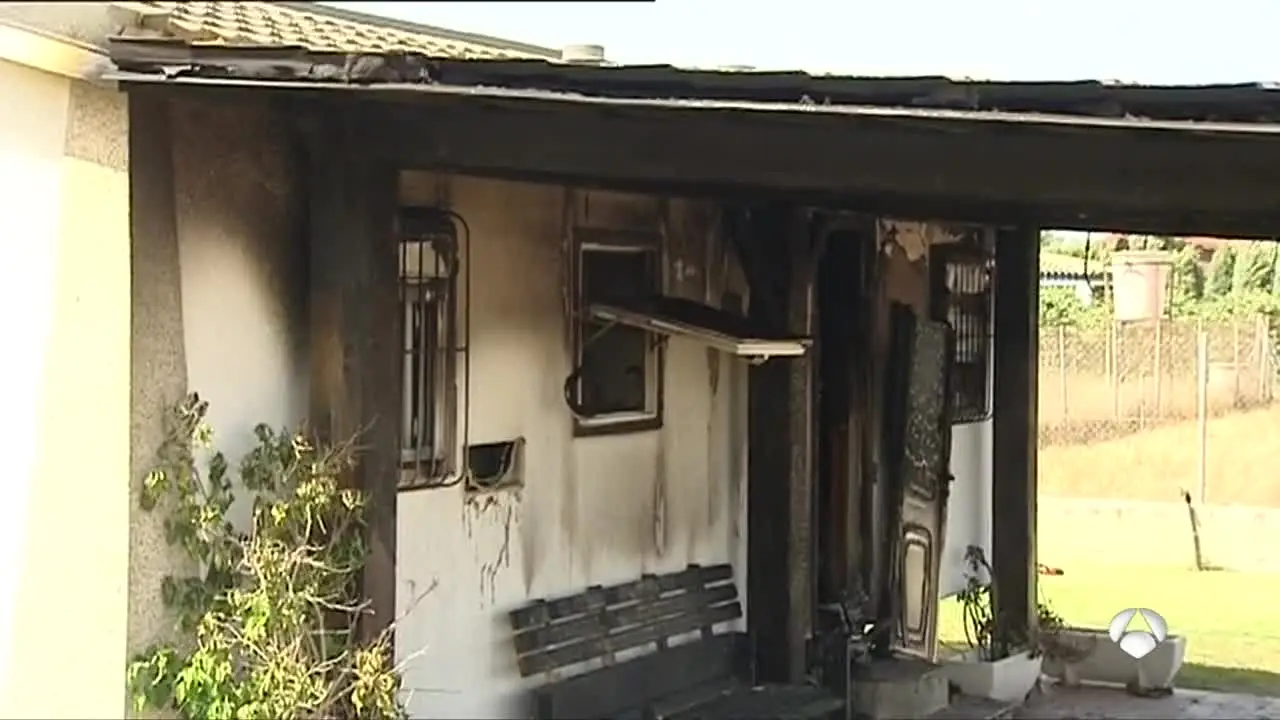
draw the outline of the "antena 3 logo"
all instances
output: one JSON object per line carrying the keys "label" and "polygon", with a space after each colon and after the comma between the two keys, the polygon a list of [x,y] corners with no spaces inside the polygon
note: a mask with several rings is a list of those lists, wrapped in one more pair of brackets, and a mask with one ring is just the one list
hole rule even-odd
{"label": "antena 3 logo", "polygon": [[[1154,610],[1143,608],[1129,608],[1116,613],[1109,626],[1109,635],[1111,640],[1118,645],[1121,650],[1135,659],[1140,659],[1155,650],[1167,637],[1168,629],[1165,619]],[[1141,616],[1147,628],[1129,629],[1136,616]]]}

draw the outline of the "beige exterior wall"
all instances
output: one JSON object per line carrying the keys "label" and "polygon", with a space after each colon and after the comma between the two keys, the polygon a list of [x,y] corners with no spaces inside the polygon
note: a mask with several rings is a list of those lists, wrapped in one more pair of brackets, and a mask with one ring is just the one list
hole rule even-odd
{"label": "beige exterior wall", "polygon": [[123,98],[109,90],[0,60],[0,94],[7,108],[0,116],[0,300],[6,309],[6,372],[0,374],[0,439],[8,459],[6,500],[0,514],[0,717],[118,717],[123,710],[129,527],[129,352],[130,296],[126,116]]}
{"label": "beige exterior wall", "polygon": [[[402,178],[402,204],[431,205],[443,201],[466,220],[471,230],[471,376],[470,443],[526,438],[522,488],[472,496],[462,487],[401,493],[399,501],[397,600],[405,619],[397,632],[397,654],[407,662],[406,685],[413,717],[504,717],[516,714],[510,695],[518,688],[505,612],[524,601],[700,563],[733,561],[741,589],[745,589],[746,372],[743,363],[690,340],[670,339],[666,357],[664,426],[656,431],[575,439],[561,388],[572,367],[566,332],[563,249],[565,189],[561,187],[409,173]],[[670,202],[666,273],[668,293],[716,302],[727,285],[742,291],[740,274],[714,235],[714,216],[695,202]],[[575,213],[589,212],[591,226],[616,226],[654,217],[658,204],[653,198],[592,193]]]}

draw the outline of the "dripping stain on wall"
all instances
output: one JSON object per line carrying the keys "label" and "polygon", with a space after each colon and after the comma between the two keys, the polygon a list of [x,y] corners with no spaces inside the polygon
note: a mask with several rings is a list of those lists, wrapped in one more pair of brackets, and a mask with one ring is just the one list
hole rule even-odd
{"label": "dripping stain on wall", "polygon": [[[470,493],[463,505],[463,523],[468,538],[473,541],[478,571],[479,593],[481,600],[491,606],[497,603],[498,591],[498,578],[502,571],[511,567],[511,555],[513,526],[517,521],[517,510],[521,502],[521,492],[517,489]],[[492,527],[498,530],[496,543],[486,542],[482,539],[494,537],[495,533],[485,532],[477,534],[474,527],[478,524]]]}

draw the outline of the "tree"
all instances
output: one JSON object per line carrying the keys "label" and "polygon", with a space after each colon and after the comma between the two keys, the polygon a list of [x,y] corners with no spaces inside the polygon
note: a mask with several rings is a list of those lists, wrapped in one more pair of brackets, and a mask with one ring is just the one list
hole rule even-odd
{"label": "tree", "polygon": [[1207,284],[1207,294],[1213,296],[1224,296],[1230,294],[1234,283],[1234,269],[1236,261],[1236,254],[1232,246],[1222,246],[1214,252],[1209,268]]}
{"label": "tree", "polygon": [[1254,291],[1268,291],[1272,286],[1273,263],[1274,265],[1273,249],[1261,243],[1254,242],[1245,247],[1236,258],[1233,270],[1232,291],[1236,293],[1246,293]]}
{"label": "tree", "polygon": [[1204,270],[1199,263],[1197,250],[1190,247],[1184,247],[1176,253],[1173,264],[1171,281],[1173,293],[1173,301],[1175,308],[1184,308],[1191,304],[1199,301],[1204,297],[1206,278]]}
{"label": "tree", "polygon": [[1272,245],[1272,281],[1271,292],[1273,296],[1280,297],[1280,243],[1276,243]]}

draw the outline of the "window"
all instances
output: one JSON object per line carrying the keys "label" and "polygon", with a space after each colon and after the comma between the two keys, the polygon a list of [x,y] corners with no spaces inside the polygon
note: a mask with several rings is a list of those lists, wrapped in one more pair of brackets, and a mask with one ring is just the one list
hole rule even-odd
{"label": "window", "polygon": [[934,246],[931,261],[934,283],[935,314],[948,322],[954,333],[954,352],[950,382],[952,389],[951,421],[956,424],[977,422],[990,417],[990,393],[989,389],[993,298],[992,263],[989,252],[985,250],[981,231],[965,236],[962,242]]}
{"label": "window", "polygon": [[402,354],[401,478],[400,489],[431,487],[454,472],[455,385],[455,286],[457,274],[456,234],[449,219],[425,209],[404,209],[401,214],[399,251]]}
{"label": "window", "polygon": [[[657,336],[643,329],[593,317],[590,307],[598,303],[626,303],[656,296],[660,291],[660,236],[642,234],[575,231],[578,240],[575,344],[577,367],[565,390],[577,420],[577,429],[583,433],[651,429],[661,425],[661,375],[662,355]],[[592,239],[584,242],[581,235],[590,235]]]}

